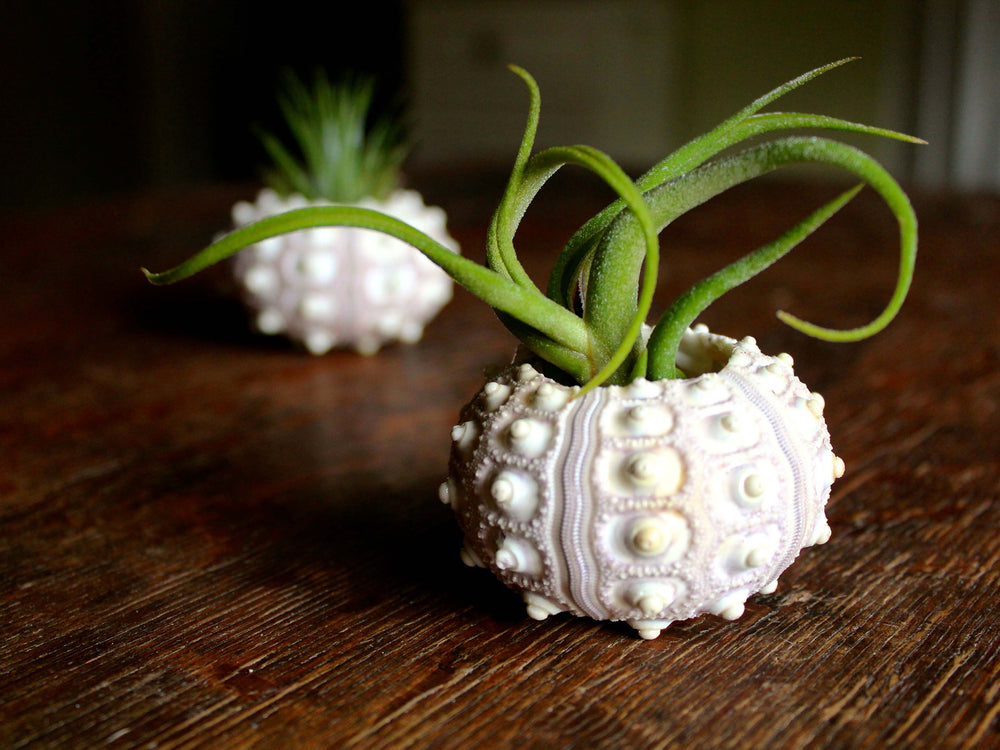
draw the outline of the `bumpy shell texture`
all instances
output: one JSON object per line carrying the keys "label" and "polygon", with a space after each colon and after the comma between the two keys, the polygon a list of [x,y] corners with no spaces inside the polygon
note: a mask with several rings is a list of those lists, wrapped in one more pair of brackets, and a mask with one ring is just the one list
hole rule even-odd
{"label": "bumpy shell texture", "polygon": [[[356,228],[333,227],[302,230],[263,241],[245,249],[234,259],[233,271],[256,328],[264,334],[283,334],[315,354],[322,354],[335,347],[352,348],[364,354],[372,354],[385,344],[396,340],[411,344],[421,338],[425,326],[452,297],[452,282],[446,273],[413,248],[388,235]],[[418,192],[399,189],[384,201],[362,201],[358,205],[379,210],[409,223],[457,252],[459,247],[447,231],[444,210],[426,206]],[[234,223],[239,227],[278,213],[311,204],[299,195],[284,200],[271,190],[262,190],[254,203],[238,202],[232,210]]]}
{"label": "bumpy shell texture", "polygon": [[489,567],[504,583],[523,595],[529,616],[538,619],[563,611],[600,620],[627,621],[644,638],[654,638],[672,622],[710,613],[732,620],[739,617],[750,594],[774,591],[778,577],[805,547],[827,541],[830,531],[824,511],[833,481],[843,474],[843,462],[834,455],[823,415],[823,400],[795,377],[789,355],[764,356],[751,337],[738,342],[697,326],[684,337],[679,364],[690,378],[598,388],[571,400],[578,387],[563,386],[538,373],[530,364],[512,365],[485,386],[465,408],[454,430],[449,479],[441,486],[441,499],[452,506],[466,539],[461,558],[468,564]]}

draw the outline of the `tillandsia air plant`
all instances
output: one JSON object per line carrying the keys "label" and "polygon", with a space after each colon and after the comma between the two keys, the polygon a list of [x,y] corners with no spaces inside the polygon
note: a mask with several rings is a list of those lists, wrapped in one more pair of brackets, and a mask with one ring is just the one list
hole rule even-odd
{"label": "tillandsia air plant", "polygon": [[[765,356],[749,335],[739,341],[709,332],[696,318],[709,304],[774,263],[829,219],[867,183],[881,196],[898,221],[901,250],[897,284],[883,312],[868,324],[847,330],[824,328],[782,312],[780,319],[806,334],[831,341],[857,341],[881,331],[898,313],[910,285],[916,257],[917,223],[909,200],[895,180],[872,158],[856,148],[828,138],[787,133],[769,140],[758,137],[790,130],[833,129],[921,142],[911,136],[821,115],[761,111],[784,94],[848,61],[843,59],[807,73],[762,96],[707,133],[685,144],[633,182],[607,154],[587,146],[554,147],[532,153],[541,104],[537,84],[525,70],[512,66],[530,90],[529,116],[510,179],[489,227],[485,265],[454,254],[426,234],[393,217],[363,207],[329,206],[298,209],[237,230],[171,270],[147,276],[155,285],[178,281],[254,242],[307,227],[348,225],[386,233],[417,248],[461,285],[488,303],[523,346],[513,364],[487,383],[462,411],[453,432],[449,476],[439,495],[453,508],[464,533],[463,561],[488,568],[526,600],[528,615],[539,620],[559,612],[630,623],[643,638],[653,638],[671,622],[708,612],[735,620],[751,593],[769,592],[803,548],[830,538],[824,510],[833,481],[844,473],[844,462],[833,453],[823,414],[824,401],[795,378],[790,355]],[[772,241],[694,285],[655,319],[649,320],[659,261],[658,235],[671,221],[729,188],[783,166],[812,162],[845,170],[861,180]],[[535,285],[518,260],[514,240],[520,220],[545,182],[563,165],[578,165],[599,175],[620,197],[582,226],[565,244],[544,290]],[[739,152],[732,148],[749,139],[756,141]]]}
{"label": "tillandsia air plant", "polygon": [[[348,227],[327,227],[297,232],[256,242],[234,259],[233,271],[247,306],[254,311],[254,326],[264,334],[283,333],[315,354],[323,354],[335,346],[350,347],[364,354],[373,354],[387,341],[417,342],[425,326],[451,298],[452,284],[447,274],[408,245],[393,238]],[[425,206],[419,192],[401,189],[402,165],[409,150],[399,116],[373,117],[375,78],[358,76],[333,85],[321,69],[310,86],[288,71],[278,103],[294,143],[290,148],[275,134],[259,130],[260,139],[273,164],[263,172],[267,185],[253,202],[242,201],[233,206],[232,217],[238,227],[296,208],[333,204],[350,204],[389,214],[416,227],[453,252],[459,248],[447,232],[445,214],[440,208]]]}
{"label": "tillandsia air plant", "polygon": [[317,70],[311,86],[290,71],[285,72],[282,92],[278,98],[279,107],[296,147],[291,149],[273,132],[258,130],[259,139],[274,164],[264,170],[264,181],[281,197],[298,194],[309,200],[349,203],[368,198],[383,200],[399,187],[402,167],[409,150],[403,126],[399,118],[390,114],[374,118],[372,112],[375,94],[375,78],[360,75],[333,85],[323,70]]}

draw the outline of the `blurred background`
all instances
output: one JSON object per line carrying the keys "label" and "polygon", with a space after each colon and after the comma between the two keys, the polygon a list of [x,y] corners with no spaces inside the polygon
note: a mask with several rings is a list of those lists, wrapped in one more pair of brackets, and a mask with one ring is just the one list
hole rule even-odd
{"label": "blurred background", "polygon": [[264,157],[250,127],[279,128],[274,92],[283,68],[308,76],[319,66],[335,77],[347,72],[367,72],[379,78],[379,108],[405,106],[415,147],[407,171],[442,174],[510,168],[523,125],[527,99],[522,82],[505,69],[509,61],[525,66],[538,79],[543,97],[538,146],[584,142],[606,150],[634,174],[779,83],[833,59],[857,55],[863,59],[782,100],[780,108],[817,111],[914,133],[932,142],[921,148],[868,139],[864,146],[906,183],[933,190],[994,191],[1000,188],[1000,7],[998,0],[770,0],[363,0],[357,3],[271,2],[227,0],[11,0],[0,4],[0,207],[38,207],[127,192],[169,190],[194,185],[255,180]]}

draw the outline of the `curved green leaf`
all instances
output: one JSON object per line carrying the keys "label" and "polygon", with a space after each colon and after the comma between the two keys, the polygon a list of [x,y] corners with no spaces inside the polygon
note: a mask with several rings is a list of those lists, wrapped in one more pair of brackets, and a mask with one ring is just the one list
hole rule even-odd
{"label": "curved green leaf", "polygon": [[523,268],[514,249],[513,238],[522,217],[531,201],[549,175],[530,190],[524,188],[524,171],[531,155],[540,115],[540,93],[534,78],[524,69],[513,65],[509,68],[523,79],[529,90],[529,112],[519,148],[508,182],[497,209],[494,214],[488,231],[486,257],[488,266],[521,286],[537,288]]}
{"label": "curved green leaf", "polygon": [[533,174],[548,175],[554,166],[573,163],[592,170],[620,195],[639,228],[645,272],[637,289],[633,288],[637,295],[636,311],[615,344],[606,348],[597,347],[593,343],[610,340],[603,329],[604,321],[599,318],[592,319],[587,326],[592,342],[587,354],[596,372],[581,390],[580,394],[605,382],[626,362],[641,334],[643,324],[651,306],[656,284],[659,250],[657,233],[644,198],[629,178],[611,158],[599,150],[585,146],[548,148],[532,157],[525,171],[527,183]]}
{"label": "curved green leaf", "polygon": [[576,316],[534,290],[525,289],[476,262],[455,253],[417,229],[397,219],[373,210],[354,206],[312,206],[269,217],[231,232],[179,265],[162,273],[151,273],[143,269],[150,283],[159,285],[170,284],[188,277],[250,245],[270,237],[306,228],[325,226],[351,226],[383,232],[413,246],[448,273],[456,282],[497,310],[505,312],[541,332],[559,344],[584,353],[589,345],[589,337],[581,320]]}
{"label": "curved green leaf", "polygon": [[[896,181],[871,157],[852,146],[822,138],[792,137],[754,147],[735,156],[708,164],[646,195],[648,200],[652,194],[651,211],[657,220],[678,214],[677,191],[686,196],[698,193],[716,194],[736,184],[789,164],[813,162],[841,168],[859,177],[876,190],[891,210],[899,225],[900,239],[900,262],[896,285],[889,301],[880,315],[866,325],[846,330],[826,328],[804,321],[785,312],[777,313],[784,322],[808,335],[831,341],[856,341],[872,335],[883,329],[897,314],[906,296],[912,280],[917,250],[917,221],[909,200]],[[650,361],[651,374],[673,371],[676,349],[673,344],[680,341],[676,334],[669,336],[654,331],[653,343],[660,351]],[[669,337],[671,344],[663,343]]]}
{"label": "curved green leaf", "polygon": [[684,377],[676,368],[676,358],[682,336],[699,314],[724,294],[752,278],[783,257],[820,226],[856,195],[862,186],[856,186],[826,204],[773,242],[767,244],[702,280],[690,288],[676,300],[661,317],[651,334],[648,343],[648,376],[652,379]]}
{"label": "curved green leaf", "polygon": [[[840,130],[885,137],[916,143],[925,143],[921,139],[894,131],[827,116],[797,113],[778,113],[756,114],[764,107],[794,89],[830,70],[858,58],[847,58],[815,69],[772,90],[711,130],[687,143],[650,169],[635,182],[642,191],[651,190],[697,167],[722,151],[749,138],[780,130],[812,128]],[[572,307],[572,296],[578,282],[578,272],[588,255],[596,248],[597,239],[623,210],[625,204],[616,200],[581,227],[570,239],[555,264],[547,288],[547,294],[565,307]]]}

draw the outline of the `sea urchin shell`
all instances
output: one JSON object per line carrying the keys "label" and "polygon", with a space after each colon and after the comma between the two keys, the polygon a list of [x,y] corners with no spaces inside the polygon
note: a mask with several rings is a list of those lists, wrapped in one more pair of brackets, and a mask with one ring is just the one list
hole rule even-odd
{"label": "sea urchin shell", "polygon": [[[421,338],[424,327],[452,297],[452,282],[445,272],[412,247],[388,235],[351,227],[323,227],[301,230],[259,242],[238,254],[232,267],[247,306],[254,312],[254,325],[262,334],[283,334],[305,346],[312,354],[322,354],[334,347],[347,347],[371,355],[387,342],[399,340],[410,344]],[[446,231],[444,210],[424,204],[419,192],[398,189],[384,201],[364,200],[356,205],[381,211],[414,226],[457,252],[459,247]],[[238,202],[232,209],[234,224],[242,226],[274,214],[315,204],[298,195],[285,199],[265,188],[254,203]]]}
{"label": "sea urchin shell", "polygon": [[449,479],[441,486],[441,498],[453,508],[466,538],[461,558],[468,564],[489,567],[507,585],[523,595],[529,616],[538,620],[563,611],[600,620],[626,620],[644,638],[654,638],[671,622],[710,613],[729,619],[739,618],[750,594],[774,591],[778,577],[806,546],[825,542],[831,533],[823,512],[833,480],[843,474],[843,462],[834,455],[823,415],[823,398],[809,391],[794,374],[789,355],[764,356],[752,338],[735,341],[697,326],[685,335],[678,363],[689,378],[597,388],[573,399],[578,388],[557,384],[527,364],[512,365],[485,386],[465,408],[453,432]]}

